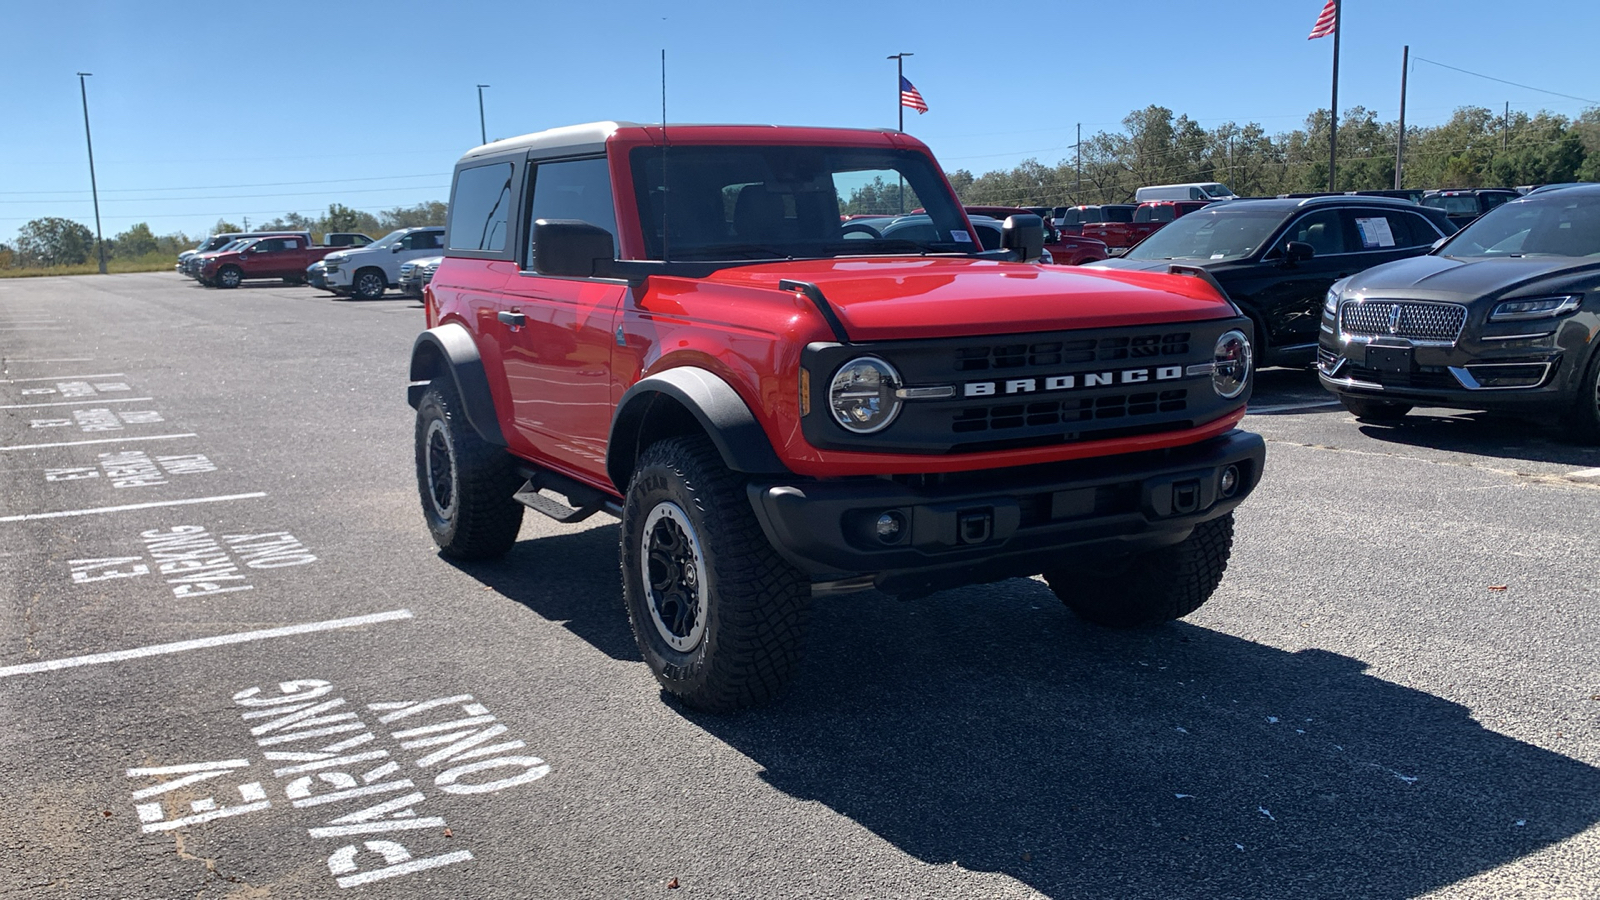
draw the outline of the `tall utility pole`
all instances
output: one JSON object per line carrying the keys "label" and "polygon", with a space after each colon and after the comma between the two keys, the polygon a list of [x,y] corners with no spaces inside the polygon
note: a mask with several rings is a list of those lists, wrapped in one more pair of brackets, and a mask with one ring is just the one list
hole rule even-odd
{"label": "tall utility pole", "polygon": [[1509,101],[1506,101],[1502,132],[1502,153],[1505,154],[1508,149],[1509,121]]}
{"label": "tall utility pole", "polygon": [[480,111],[480,143],[487,144],[484,110],[483,93],[483,89],[492,86],[487,84],[477,84],[478,99],[478,103]]}
{"label": "tall utility pole", "polygon": [[1075,203],[1081,203],[1081,123],[1077,123],[1076,130],[1075,157],[1075,183],[1074,198]]}
{"label": "tall utility pole", "polygon": [[96,236],[100,274],[107,274],[107,265],[98,204],[97,186],[94,168],[90,128],[86,94],[85,78],[93,73],[78,72],[84,115],[86,139],[91,179],[91,187],[96,223]]}
{"label": "tall utility pole", "polygon": [[1397,149],[1394,184],[1394,188],[1398,190],[1402,188],[1402,183],[1404,159],[1404,150],[1406,133],[1405,126],[1405,117],[1407,94],[1407,80],[1409,65],[1409,45],[1404,45],[1403,50],[1401,90]]}
{"label": "tall utility pole", "polygon": [[1340,40],[1343,28],[1342,11],[1342,2],[1335,1],[1335,20],[1332,75],[1332,93],[1330,111],[1330,162],[1328,190],[1333,193],[1336,189],[1337,130],[1338,114],[1338,79],[1340,48]]}
{"label": "tall utility pole", "polygon": [[903,75],[903,59],[915,54],[910,52],[902,52],[885,58],[897,60],[897,76],[895,94],[897,99],[898,119],[898,130],[904,133],[904,104],[901,100],[902,95],[901,86]]}

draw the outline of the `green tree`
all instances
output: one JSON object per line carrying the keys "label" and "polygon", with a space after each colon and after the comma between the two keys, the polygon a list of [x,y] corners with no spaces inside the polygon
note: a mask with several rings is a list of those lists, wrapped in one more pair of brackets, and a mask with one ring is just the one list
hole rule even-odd
{"label": "green tree", "polygon": [[333,232],[345,232],[356,231],[361,223],[359,212],[355,210],[338,203],[334,203],[329,206],[326,214],[322,219],[320,223],[324,231]]}
{"label": "green tree", "polygon": [[386,232],[404,228],[427,226],[441,226],[445,224],[447,204],[441,201],[427,201],[408,207],[398,207],[384,211],[379,214],[380,230]]}
{"label": "green tree", "polygon": [[241,233],[245,232],[245,228],[220,218],[212,228],[211,234],[220,234]]}
{"label": "green tree", "polygon": [[16,244],[16,251],[24,266],[60,266],[81,264],[88,260],[94,248],[94,235],[86,226],[68,219],[56,217],[46,217],[30,221],[20,229]]}
{"label": "green tree", "polygon": [[146,222],[136,224],[113,238],[111,243],[115,255],[123,257],[138,257],[159,252],[161,248],[158,240]]}

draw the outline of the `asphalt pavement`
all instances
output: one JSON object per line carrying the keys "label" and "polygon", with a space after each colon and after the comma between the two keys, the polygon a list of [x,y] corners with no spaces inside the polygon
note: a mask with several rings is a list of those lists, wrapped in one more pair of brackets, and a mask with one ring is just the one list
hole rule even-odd
{"label": "asphalt pavement", "polygon": [[728,718],[691,713],[664,697],[638,657],[620,599],[615,523],[602,517],[566,527],[529,512],[517,547],[497,563],[455,565],[437,556],[418,509],[405,370],[423,316],[416,300],[341,301],[306,287],[203,288],[170,272],[120,276],[0,280],[0,897],[901,898],[1579,898],[1600,896],[1600,473],[1600,452],[1519,420],[1424,409],[1391,426],[1357,424],[1305,371],[1263,371],[1245,425],[1269,440],[1266,478],[1240,510],[1231,568],[1211,602],[1184,621],[1146,631],[1112,632],[1076,621],[1039,580],[1020,579],[903,601],[873,592],[818,599],[807,658],[789,695],[771,707]]}

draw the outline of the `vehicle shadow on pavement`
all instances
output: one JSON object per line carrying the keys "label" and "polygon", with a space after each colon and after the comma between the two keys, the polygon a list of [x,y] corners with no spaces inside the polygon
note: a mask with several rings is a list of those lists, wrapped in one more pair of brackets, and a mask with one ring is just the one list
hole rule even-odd
{"label": "vehicle shadow on pavement", "polygon": [[570,533],[520,540],[503,559],[485,562],[465,562],[439,557],[478,581],[552,622],[557,622],[613,659],[642,662],[622,601],[618,565],[617,525],[612,524]]}
{"label": "vehicle shadow on pavement", "polygon": [[1377,441],[1499,458],[1571,465],[1580,468],[1600,466],[1600,448],[1566,441],[1554,426],[1511,417],[1484,413],[1458,413],[1451,415],[1434,415],[1414,411],[1393,424],[1360,423],[1359,429],[1364,435]]}
{"label": "vehicle shadow on pavement", "polygon": [[764,767],[762,778],[794,798],[822,803],[925,863],[1007,875],[1048,896],[1126,898],[1409,898],[1519,858],[1577,834],[1600,820],[1600,769],[1485,729],[1461,705],[1365,674],[1362,661],[1315,649],[1288,652],[1182,622],[1139,633],[1106,631],[1075,621],[1041,583],[1012,581],[904,603],[873,593],[827,599],[818,603],[807,664],[790,695],[775,706],[731,718],[685,713],[692,721]]}

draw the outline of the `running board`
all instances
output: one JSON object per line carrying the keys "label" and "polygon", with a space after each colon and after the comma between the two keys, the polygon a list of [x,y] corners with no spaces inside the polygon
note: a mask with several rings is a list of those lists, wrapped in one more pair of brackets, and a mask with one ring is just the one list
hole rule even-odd
{"label": "running board", "polygon": [[[558,522],[569,524],[583,521],[597,512],[604,511],[620,519],[622,510],[619,502],[602,492],[574,480],[544,470],[522,469],[517,472],[528,480],[513,496],[516,501]],[[565,495],[571,505],[543,495],[539,492],[546,489]]]}

